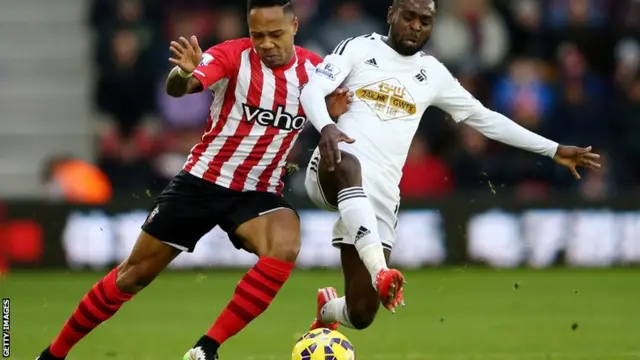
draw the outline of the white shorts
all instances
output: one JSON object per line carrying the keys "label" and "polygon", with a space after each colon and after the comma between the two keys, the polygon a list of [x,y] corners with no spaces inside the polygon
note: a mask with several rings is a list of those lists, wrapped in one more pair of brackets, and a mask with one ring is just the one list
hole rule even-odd
{"label": "white shorts", "polygon": [[[368,198],[372,205],[377,218],[378,231],[380,239],[385,249],[392,250],[396,237],[397,214],[399,206],[398,201],[394,201],[382,196],[375,196],[383,192],[377,192],[376,188],[380,186],[373,176],[365,176],[363,171],[363,188]],[[318,149],[316,148],[311,158],[309,165],[306,170],[305,186],[308,196],[315,205],[322,209],[333,212],[337,212],[338,208],[327,201],[321,187],[317,172],[320,160],[320,154]],[[354,240],[349,234],[345,225],[340,215],[334,224],[332,239],[332,244],[337,247],[341,244],[354,244]]]}

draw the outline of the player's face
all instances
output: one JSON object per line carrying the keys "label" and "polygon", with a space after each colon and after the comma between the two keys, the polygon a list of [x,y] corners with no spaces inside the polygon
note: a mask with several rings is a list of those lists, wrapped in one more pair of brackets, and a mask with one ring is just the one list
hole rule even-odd
{"label": "player's face", "polygon": [[270,68],[275,68],[286,64],[292,59],[294,50],[294,36],[298,28],[298,23],[297,19],[294,15],[280,7],[269,7],[267,8],[259,8],[251,10],[248,16],[248,21],[250,36],[256,51],[265,65]]}
{"label": "player's face", "polygon": [[410,56],[418,52],[422,49],[429,39],[435,19],[435,3],[431,0],[407,0],[402,2],[396,7],[391,7],[389,10],[387,20],[390,26],[390,33],[389,35],[395,50],[402,55]]}

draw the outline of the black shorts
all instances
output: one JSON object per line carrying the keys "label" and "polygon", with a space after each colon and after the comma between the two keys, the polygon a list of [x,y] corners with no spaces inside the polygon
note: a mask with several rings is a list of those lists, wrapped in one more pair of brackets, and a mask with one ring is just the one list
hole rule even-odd
{"label": "black shorts", "polygon": [[145,222],[142,226],[142,230],[159,240],[183,251],[192,252],[200,239],[217,225],[226,232],[236,248],[244,250],[243,241],[233,233],[239,226],[247,221],[278,209],[286,208],[295,211],[282,197],[272,193],[251,191],[247,192],[239,192],[220,186],[197,177],[182,170],[172,180],[159,196],[155,199],[153,208]]}

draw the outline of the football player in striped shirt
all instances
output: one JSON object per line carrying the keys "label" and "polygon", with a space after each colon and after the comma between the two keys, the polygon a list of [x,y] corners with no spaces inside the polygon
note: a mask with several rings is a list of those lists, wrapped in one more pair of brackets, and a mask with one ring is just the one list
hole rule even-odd
{"label": "football player in striped shirt", "polygon": [[[300,90],[307,82],[310,74],[322,58],[293,44],[298,24],[289,0],[249,0],[247,16],[251,37],[224,42],[202,52],[195,37],[172,42],[170,48],[173,56],[168,60],[176,66],[167,77],[166,92],[175,97],[202,91],[211,91],[214,96],[207,121],[207,129],[199,143],[193,147],[183,169],[157,198],[129,257],[97,283],[85,296],[52,343],[40,356],[40,360],[64,359],[73,346],[100,324],[112,317],[122,305],[151,282],[180,252],[192,252],[200,238],[217,225],[226,231],[235,246],[258,255],[258,261],[240,281],[231,300],[211,327],[184,356],[184,360],[212,360],[218,358],[218,349],[222,343],[239,332],[268,307],[293,270],[300,246],[300,225],[297,212],[281,197],[287,157],[307,120],[299,101]],[[349,93],[339,90],[326,100],[335,118],[349,107]]]}

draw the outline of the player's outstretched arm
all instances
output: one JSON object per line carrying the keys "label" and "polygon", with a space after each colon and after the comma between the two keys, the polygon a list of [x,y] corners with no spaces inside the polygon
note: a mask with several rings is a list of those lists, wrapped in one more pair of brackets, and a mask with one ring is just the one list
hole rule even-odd
{"label": "player's outstretched arm", "polygon": [[166,81],[166,93],[173,97],[180,97],[192,93],[202,91],[202,85],[198,79],[192,76],[193,73],[201,62],[203,56],[202,51],[195,36],[192,36],[189,42],[186,38],[182,37],[177,41],[172,41],[170,45],[170,49],[172,56],[168,61],[176,66],[170,72]]}
{"label": "player's outstretched arm", "polygon": [[552,157],[555,162],[568,168],[577,180],[581,178],[575,167],[583,167],[593,169],[599,169],[601,165],[597,162],[600,157],[599,155],[591,152],[591,147],[582,148],[573,146],[560,145],[523,127],[501,114],[485,108],[485,109],[477,114],[473,114],[468,118],[464,122],[491,139],[516,147],[546,156]]}
{"label": "player's outstretched arm", "polygon": [[559,164],[569,168],[575,178],[581,179],[575,167],[582,167],[594,169],[600,168],[598,161],[599,155],[591,152],[591,147],[583,148],[561,145],[527,129],[501,114],[486,108],[460,85],[458,81],[442,65],[443,71],[442,88],[433,104],[448,113],[458,122],[462,122],[474,128],[487,137],[505,144],[545,156],[551,157]]}

